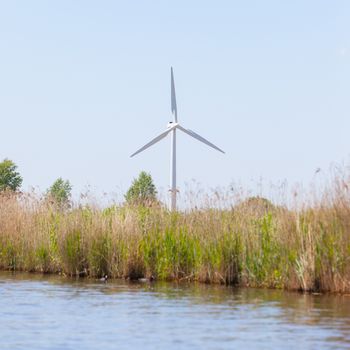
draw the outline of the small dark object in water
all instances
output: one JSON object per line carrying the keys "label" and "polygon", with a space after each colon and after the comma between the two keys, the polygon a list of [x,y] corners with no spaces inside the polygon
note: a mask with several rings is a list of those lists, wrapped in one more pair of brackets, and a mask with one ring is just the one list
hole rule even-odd
{"label": "small dark object in water", "polygon": [[108,278],[108,275],[106,275],[101,278],[100,279],[101,282],[107,282]]}
{"label": "small dark object in water", "polygon": [[140,278],[139,277],[138,282],[146,283],[147,282],[151,282],[155,280],[154,276],[151,275],[149,278]]}

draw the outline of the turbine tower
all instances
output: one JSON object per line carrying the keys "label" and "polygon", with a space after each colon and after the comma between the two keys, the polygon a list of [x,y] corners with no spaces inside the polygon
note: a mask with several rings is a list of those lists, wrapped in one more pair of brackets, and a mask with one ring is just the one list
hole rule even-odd
{"label": "turbine tower", "polygon": [[169,206],[170,211],[176,211],[176,197],[177,193],[176,182],[176,129],[177,129],[200,141],[213,148],[220,152],[225,153],[225,152],[201,136],[193,131],[184,128],[178,123],[177,114],[177,109],[173,69],[171,66],[171,111],[173,115],[173,121],[169,122],[165,131],[153,139],[130,156],[132,157],[148,148],[164,138],[171,132],[171,153],[170,176],[170,188],[171,196]]}

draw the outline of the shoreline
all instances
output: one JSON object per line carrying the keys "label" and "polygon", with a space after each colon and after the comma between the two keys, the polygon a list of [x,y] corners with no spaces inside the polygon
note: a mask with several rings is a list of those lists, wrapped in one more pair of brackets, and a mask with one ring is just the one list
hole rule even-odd
{"label": "shoreline", "polygon": [[120,282],[143,285],[170,284],[193,286],[231,288],[235,290],[254,290],[277,291],[302,295],[325,296],[339,296],[350,297],[350,292],[330,291],[316,291],[310,290],[290,289],[272,288],[274,287],[232,285],[217,283],[207,283],[202,281],[185,279],[181,280],[159,280],[146,278],[134,279],[120,277],[114,278],[110,278],[106,281],[101,281],[100,278],[89,276],[71,276],[60,273],[50,272],[30,271],[18,270],[17,271],[0,269],[0,281],[1,279],[1,274],[11,275],[11,277],[36,276],[34,277],[60,278],[69,281],[93,283],[94,282],[100,284],[116,283]]}

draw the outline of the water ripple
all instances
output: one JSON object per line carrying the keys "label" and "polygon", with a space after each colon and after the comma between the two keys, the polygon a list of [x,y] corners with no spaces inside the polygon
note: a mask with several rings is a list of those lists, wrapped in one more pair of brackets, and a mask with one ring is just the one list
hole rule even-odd
{"label": "water ripple", "polygon": [[0,273],[0,349],[105,349],[227,349],[231,348],[268,349],[348,349],[350,345],[350,298],[339,296],[306,295],[270,290],[236,289],[218,286],[161,283],[149,284],[140,284],[112,281],[105,284],[86,280],[73,280],[49,276]]}

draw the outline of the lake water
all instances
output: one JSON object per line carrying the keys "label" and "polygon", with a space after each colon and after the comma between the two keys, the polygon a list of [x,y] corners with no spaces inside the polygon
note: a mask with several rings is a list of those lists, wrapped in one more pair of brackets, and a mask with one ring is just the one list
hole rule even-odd
{"label": "lake water", "polygon": [[273,290],[235,289],[230,287],[193,284],[149,283],[130,283],[122,281],[109,281],[105,283],[93,280],[75,280],[54,276],[45,276],[29,274],[13,274],[0,272],[0,349],[75,349],[234,349],[350,349],[350,296],[318,295],[307,295]]}

